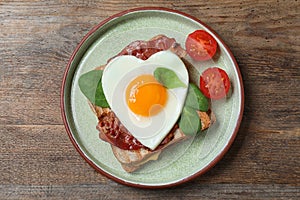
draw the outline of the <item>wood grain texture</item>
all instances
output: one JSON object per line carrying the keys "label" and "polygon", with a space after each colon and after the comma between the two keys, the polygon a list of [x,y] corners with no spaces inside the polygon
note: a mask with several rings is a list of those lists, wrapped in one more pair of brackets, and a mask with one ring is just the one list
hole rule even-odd
{"label": "wood grain texture", "polygon": [[[178,0],[173,1],[155,0],[131,1],[118,0],[44,1],[5,1],[0,1],[0,158],[0,199],[155,199],[159,198],[172,199],[300,199],[300,193],[300,65],[300,1],[268,0],[211,1],[193,0],[188,1]],[[66,65],[73,51],[84,35],[101,21],[110,16],[124,10],[143,6],[161,6],[179,10],[199,18],[217,32],[230,48],[238,61],[243,78],[245,90],[245,109],[242,123],[236,139],[229,151],[217,165],[204,175],[186,184],[174,188],[159,190],[145,190],[127,187],[116,183],[99,174],[84,161],[75,150],[68,137],[62,122],[60,112],[60,92],[61,82]]]}

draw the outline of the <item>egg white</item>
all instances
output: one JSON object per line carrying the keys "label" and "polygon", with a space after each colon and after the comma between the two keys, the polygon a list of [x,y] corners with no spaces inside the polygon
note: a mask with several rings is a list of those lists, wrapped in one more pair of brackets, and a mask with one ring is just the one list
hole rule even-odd
{"label": "egg white", "polygon": [[[151,149],[155,149],[167,135],[178,119],[181,113],[187,93],[189,78],[187,70],[181,59],[175,54],[169,51],[162,51],[153,55],[145,61],[129,55],[120,56],[115,58],[109,62],[104,70],[102,78],[102,85],[104,94],[112,110],[129,132],[145,146]],[[158,67],[164,67],[173,70],[186,86],[187,87],[183,87],[172,89],[167,89],[168,95],[168,100],[162,111],[153,116],[145,117],[139,116],[131,111],[126,102],[125,94],[127,85],[135,78],[144,74],[152,74],[153,76],[154,70]]]}

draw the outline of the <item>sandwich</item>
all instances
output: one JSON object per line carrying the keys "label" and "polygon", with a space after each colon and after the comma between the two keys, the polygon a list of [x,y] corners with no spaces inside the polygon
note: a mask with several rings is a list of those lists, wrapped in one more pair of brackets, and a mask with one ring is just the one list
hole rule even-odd
{"label": "sandwich", "polygon": [[[147,41],[138,40],[131,43],[122,50],[115,56],[108,60],[106,64],[98,67],[79,78],[79,87],[88,99],[88,103],[98,120],[96,128],[99,132],[99,138],[104,141],[110,144],[113,154],[126,172],[133,172],[139,169],[149,161],[158,159],[161,152],[171,145],[175,145],[181,141],[186,139],[208,128],[214,123],[216,119],[210,108],[208,99],[204,96],[196,85],[195,81],[190,79],[188,70],[191,64],[185,60],[187,52],[174,38],[170,38],[164,35],[158,35]],[[153,95],[158,94],[167,96],[153,103],[151,99]],[[97,77],[94,81],[93,87],[86,81],[91,79]],[[149,79],[148,83],[141,86],[141,82],[145,82],[143,78]],[[142,101],[147,101],[147,105],[144,104],[136,105]],[[142,86],[144,92],[139,98],[137,92],[142,93]],[[143,73],[150,74],[152,73],[151,77],[143,75]],[[165,76],[172,77],[171,81]],[[152,75],[157,80],[152,80]],[[131,68],[126,72],[125,68]],[[142,68],[141,76],[139,71]],[[161,85],[166,89],[161,89]]]}

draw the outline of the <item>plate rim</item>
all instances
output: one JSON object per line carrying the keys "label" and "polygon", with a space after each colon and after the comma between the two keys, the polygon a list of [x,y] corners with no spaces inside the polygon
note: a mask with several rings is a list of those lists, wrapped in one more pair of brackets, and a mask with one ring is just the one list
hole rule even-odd
{"label": "plate rim", "polygon": [[[240,71],[236,60],[231,51],[227,45],[220,37],[216,32],[203,22],[197,18],[181,11],[163,7],[137,7],[120,12],[113,15],[103,20],[95,26],[84,36],[76,47],[71,56],[67,64],[62,80],[60,95],[60,100],[61,116],[67,133],[73,145],[77,151],[86,162],[98,172],[110,179],[114,181],[124,185],[138,188],[151,189],[167,188],[177,186],[184,183],[188,182],[205,173],[216,165],[223,157],[227,153],[235,139],[238,132],[243,117],[244,107],[244,89],[241,72]],[[222,151],[206,166],[197,172],[185,178],[181,179],[176,182],[166,184],[154,185],[147,185],[136,183],[128,182],[122,179],[112,175],[106,172],[100,168],[89,159],[81,149],[75,139],[71,130],[67,119],[65,102],[65,89],[67,80],[66,80],[72,63],[76,55],[81,47],[90,36],[96,31],[104,25],[112,20],[123,16],[130,13],[137,12],[140,11],[163,11],[168,13],[177,14],[191,19],[200,24],[206,28],[213,33],[216,38],[220,41],[229,55],[230,58],[233,63],[234,67],[237,72],[238,78],[240,84],[241,104],[239,111],[239,115],[237,119],[236,125],[232,134],[228,142],[224,147]]]}

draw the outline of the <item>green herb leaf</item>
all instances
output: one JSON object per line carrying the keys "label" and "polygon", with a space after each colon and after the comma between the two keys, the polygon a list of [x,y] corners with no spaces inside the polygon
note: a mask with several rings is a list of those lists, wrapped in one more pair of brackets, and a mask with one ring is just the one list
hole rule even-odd
{"label": "green herb leaf", "polygon": [[201,129],[201,121],[195,109],[192,108],[188,106],[184,106],[180,119],[179,123],[179,127],[183,132],[186,135],[194,135],[198,133]]}
{"label": "green herb leaf", "polygon": [[185,105],[193,108],[197,110],[199,110],[205,112],[207,111],[209,106],[208,105],[208,101],[206,97],[202,94],[200,90],[195,84],[191,83],[189,85],[187,96],[185,101]]}
{"label": "green herb leaf", "polygon": [[166,68],[160,67],[159,67],[155,69],[154,74],[155,79],[167,88],[170,89],[181,87],[187,87],[179,78],[174,71],[171,70]]}
{"label": "green herb leaf", "polygon": [[102,84],[101,80],[100,80],[97,87],[95,97],[95,105],[105,108],[109,108],[109,105],[107,101],[103,91]]}
{"label": "green herb leaf", "polygon": [[92,70],[80,76],[78,83],[79,83],[79,87],[83,94],[87,97],[90,102],[98,106],[103,107],[109,107],[109,105],[107,101],[103,92],[102,84],[101,80],[103,72],[102,70]]}

